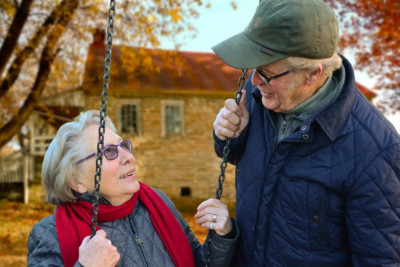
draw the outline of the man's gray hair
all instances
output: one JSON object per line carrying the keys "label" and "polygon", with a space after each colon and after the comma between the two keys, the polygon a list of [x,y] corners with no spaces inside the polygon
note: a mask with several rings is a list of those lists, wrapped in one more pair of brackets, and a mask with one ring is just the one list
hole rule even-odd
{"label": "man's gray hair", "polygon": [[333,71],[340,68],[342,61],[341,57],[336,53],[334,53],[330,58],[322,59],[311,59],[299,57],[295,57],[291,56],[284,59],[284,63],[290,68],[298,70],[313,71],[317,69],[319,63],[323,66],[322,75],[324,75],[328,77],[332,75]]}
{"label": "man's gray hair", "polygon": [[[74,180],[78,180],[85,168],[84,164],[75,165],[77,161],[85,157],[86,150],[84,148],[86,144],[83,142],[82,135],[83,131],[90,125],[100,125],[100,112],[96,110],[90,110],[80,114],[74,121],[66,123],[60,127],[55,137],[50,144],[45,154],[42,169],[42,184],[46,191],[46,198],[49,203],[54,204],[71,203],[77,201],[69,184]],[[110,118],[107,115],[106,122],[106,127],[116,132],[116,129]]]}

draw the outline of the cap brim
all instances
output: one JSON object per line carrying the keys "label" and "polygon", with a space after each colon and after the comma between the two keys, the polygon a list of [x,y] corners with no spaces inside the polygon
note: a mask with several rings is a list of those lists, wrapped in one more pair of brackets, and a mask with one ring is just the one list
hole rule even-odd
{"label": "cap brim", "polygon": [[241,69],[249,69],[254,68],[272,63],[287,57],[289,56],[269,49],[267,49],[269,53],[262,52],[266,49],[251,40],[246,36],[245,32],[243,32],[231,37],[220,43],[212,47],[213,51],[228,65],[234,68]]}

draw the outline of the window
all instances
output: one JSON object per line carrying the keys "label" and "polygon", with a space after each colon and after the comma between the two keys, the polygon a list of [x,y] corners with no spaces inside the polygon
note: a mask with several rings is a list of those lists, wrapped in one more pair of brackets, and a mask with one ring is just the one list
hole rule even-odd
{"label": "window", "polygon": [[168,101],[162,101],[161,103],[162,107],[161,111],[162,119],[162,134],[163,136],[168,135],[179,134],[183,134],[184,127],[183,122],[184,122],[183,113],[183,101],[172,101],[166,100]]}
{"label": "window", "polygon": [[141,109],[140,100],[130,99],[125,99],[123,100],[116,100],[117,108],[116,110],[117,114],[117,127],[118,133],[123,134],[128,134],[141,135]]}
{"label": "window", "polygon": [[135,105],[122,105],[121,110],[121,133],[131,133],[138,134],[137,115],[137,106]]}
{"label": "window", "polygon": [[165,108],[165,114],[166,132],[168,133],[172,133],[176,134],[181,132],[181,117],[180,110],[179,106],[170,105],[166,105]]}

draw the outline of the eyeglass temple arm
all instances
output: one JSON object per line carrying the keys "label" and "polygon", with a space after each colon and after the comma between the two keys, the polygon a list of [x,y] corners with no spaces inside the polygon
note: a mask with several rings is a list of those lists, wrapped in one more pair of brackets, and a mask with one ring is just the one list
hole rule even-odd
{"label": "eyeglass temple arm", "polygon": [[84,158],[78,161],[76,164],[78,164],[96,155],[96,153],[93,153]]}

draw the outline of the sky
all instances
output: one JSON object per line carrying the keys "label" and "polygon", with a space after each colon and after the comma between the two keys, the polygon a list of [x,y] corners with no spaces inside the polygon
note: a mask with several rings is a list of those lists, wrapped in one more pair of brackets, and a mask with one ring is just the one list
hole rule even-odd
{"label": "sky", "polygon": [[[185,51],[193,51],[212,52],[212,47],[222,41],[244,30],[249,23],[253,16],[259,1],[257,0],[235,0],[237,7],[235,11],[231,5],[232,0],[211,0],[211,7],[207,9],[204,5],[198,9],[200,17],[190,21],[193,26],[197,29],[197,36],[192,39],[179,40],[182,44],[180,50]],[[374,87],[375,81],[366,74],[356,70],[355,71],[356,80],[368,88]],[[400,111],[394,115],[386,116],[394,125],[400,134]],[[165,49],[173,49],[173,44],[166,40],[161,43],[161,47]],[[349,61],[354,65],[355,61],[351,54],[345,51],[344,54]]]}
{"label": "sky", "polygon": [[[244,30],[244,29],[250,21],[254,13],[258,3],[258,0],[234,0],[238,7],[235,11],[231,5],[231,0],[215,0],[211,2],[211,7],[207,9],[204,5],[197,9],[201,16],[198,18],[193,18],[190,22],[198,31],[196,38],[192,39],[181,40],[183,44],[180,50],[187,51],[197,51],[212,52],[211,47],[224,40]],[[172,43],[167,42],[162,42],[162,48],[173,49]],[[254,5],[250,3],[254,1]]]}

